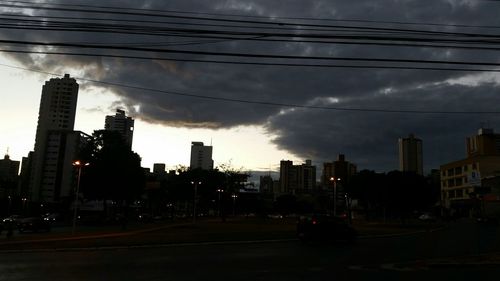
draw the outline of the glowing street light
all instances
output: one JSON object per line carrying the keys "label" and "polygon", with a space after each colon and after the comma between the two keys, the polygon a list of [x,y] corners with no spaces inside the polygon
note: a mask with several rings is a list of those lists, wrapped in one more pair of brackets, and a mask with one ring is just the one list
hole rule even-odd
{"label": "glowing street light", "polygon": [[24,216],[26,213],[26,206],[27,198],[22,198],[22,210]]}
{"label": "glowing street light", "polygon": [[81,172],[83,167],[88,166],[91,164],[89,163],[78,160],[74,162],[73,161],[73,166],[77,167],[78,169],[77,188],[76,187],[74,206],[73,222],[72,229],[72,234],[74,235],[76,230],[77,210],[78,198],[80,186]]}
{"label": "glowing street light", "polygon": [[336,216],[337,204],[337,182],[341,181],[341,178],[339,178],[331,177],[330,180],[333,184],[333,216]]}
{"label": "glowing street light", "polygon": [[220,218],[221,214],[221,195],[224,191],[224,190],[220,188],[216,190],[218,194],[218,215]]}
{"label": "glowing street light", "polygon": [[191,181],[191,184],[194,185],[194,190],[193,207],[193,224],[196,223],[196,213],[197,195],[197,191],[198,185],[200,185],[203,183],[200,181]]}
{"label": "glowing street light", "polygon": [[233,216],[235,216],[235,211],[236,199],[238,196],[239,195],[233,194],[231,196],[233,200]]}

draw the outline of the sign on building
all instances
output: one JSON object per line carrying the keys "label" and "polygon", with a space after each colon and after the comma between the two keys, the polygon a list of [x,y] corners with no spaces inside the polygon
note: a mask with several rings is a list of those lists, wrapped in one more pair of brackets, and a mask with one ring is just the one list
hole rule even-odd
{"label": "sign on building", "polygon": [[467,176],[468,183],[471,185],[481,185],[481,179],[479,171],[473,170],[469,172]]}

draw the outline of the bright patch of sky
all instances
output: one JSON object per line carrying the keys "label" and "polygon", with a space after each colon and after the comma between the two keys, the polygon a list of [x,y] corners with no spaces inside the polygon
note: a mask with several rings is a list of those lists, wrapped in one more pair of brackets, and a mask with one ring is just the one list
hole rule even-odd
{"label": "bright patch of sky", "polygon": [[[152,169],[153,163],[166,163],[168,169],[173,169],[178,165],[189,166],[190,154],[190,146],[192,141],[201,141],[208,145],[213,144],[213,158],[216,166],[229,163],[235,167],[245,170],[268,170],[270,166],[274,170],[281,159],[299,160],[292,154],[277,148],[271,141],[272,137],[260,126],[242,126],[230,129],[223,129],[219,130],[176,128],[148,123],[136,118],[133,145],[133,150],[140,154],[142,158],[142,166]],[[0,82],[3,86],[1,94],[0,112],[1,116],[0,131],[0,152],[2,156],[8,149],[12,160],[20,160],[33,150],[36,130],[41,90],[42,86],[51,76],[8,67],[0,65]],[[115,110],[114,106],[120,103],[119,98],[113,94],[96,87],[89,86],[80,88],[75,123],[75,129],[89,134],[98,129],[103,129],[105,116],[114,114]],[[18,65],[4,57],[0,57],[0,64],[9,65]]]}

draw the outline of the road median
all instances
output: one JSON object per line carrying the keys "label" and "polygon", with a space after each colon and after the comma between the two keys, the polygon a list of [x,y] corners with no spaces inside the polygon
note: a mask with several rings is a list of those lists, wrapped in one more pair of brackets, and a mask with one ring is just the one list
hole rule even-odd
{"label": "road median", "polygon": [[[75,234],[65,233],[22,235],[0,241],[0,251],[35,251],[45,249],[65,249],[88,248],[92,249],[119,247],[136,247],[146,245],[158,245],[196,243],[213,243],[247,241],[277,241],[295,239],[296,235],[295,219],[271,220],[248,219],[242,218],[229,220],[222,222],[216,219],[208,220],[201,220],[194,224],[185,221],[153,224],[134,227],[126,231],[114,229],[100,229]],[[379,225],[355,225],[361,238],[405,235],[419,231],[426,231],[421,227],[416,226],[410,227],[403,227]]]}

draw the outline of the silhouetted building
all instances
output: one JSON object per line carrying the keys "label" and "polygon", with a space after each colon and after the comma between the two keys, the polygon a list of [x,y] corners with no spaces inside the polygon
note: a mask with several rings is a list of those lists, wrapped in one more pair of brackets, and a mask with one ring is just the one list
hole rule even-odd
{"label": "silhouetted building", "polygon": [[265,175],[267,176],[260,176],[260,178],[259,191],[262,193],[273,193],[273,178],[269,175]]}
{"label": "silhouetted building", "polygon": [[212,146],[206,146],[201,142],[192,142],[191,149],[190,169],[198,169],[209,170],[213,169],[213,165],[212,154],[213,149]]}
{"label": "silhouetted building", "polygon": [[316,166],[313,166],[311,160],[306,160],[306,162],[300,165],[293,165],[293,161],[285,160],[280,161],[280,193],[288,193],[292,194],[301,193],[306,193],[314,190],[316,186]]}
{"label": "silhouetted building", "polygon": [[417,138],[411,133],[408,138],[399,138],[399,167],[400,171],[410,172],[414,172],[420,175],[423,175],[423,164],[422,140]]}
{"label": "silhouetted building", "polygon": [[0,199],[8,196],[12,196],[17,195],[18,175],[20,162],[11,160],[8,154],[5,154],[4,159],[0,160]]}
{"label": "silhouetted building", "polygon": [[121,134],[123,138],[130,148],[132,147],[134,128],[134,121],[131,117],[127,117],[124,110],[117,109],[115,116],[108,115],[105,119],[105,130],[117,131]]}
{"label": "silhouetted building", "polygon": [[157,175],[162,175],[166,174],[166,165],[163,163],[154,163],[153,166],[153,173]]}
{"label": "silhouetted building", "polygon": [[59,202],[64,199],[72,198],[74,189],[76,182],[75,169],[73,165],[74,161],[77,160],[79,153],[82,149],[92,138],[92,137],[82,132],[77,131],[57,130],[51,130],[48,134],[48,138],[47,147],[45,151],[45,157],[43,160],[44,165],[42,171],[41,192],[39,196],[40,201],[47,202]]}
{"label": "silhouetted building", "polygon": [[441,198],[443,207],[450,208],[463,211],[465,216],[472,209],[474,204],[473,195],[479,193],[482,188],[482,179],[500,176],[500,135],[494,133],[492,129],[480,129],[477,135],[466,139],[466,147],[467,157],[464,159],[445,164],[440,167],[441,179]]}
{"label": "silhouetted building", "polygon": [[19,195],[23,198],[28,198],[29,194],[30,182],[31,175],[33,163],[33,151],[30,151],[27,157],[22,158],[20,175],[19,188]]}
{"label": "silhouetted building", "polygon": [[71,140],[75,141],[76,135],[71,136],[73,133],[75,119],[79,85],[74,78],[70,78],[69,74],[65,74],[64,78],[53,78],[46,82],[42,89],[38,121],[33,158],[33,164],[31,173],[29,197],[31,201],[53,202],[57,198],[71,189],[71,180],[73,173],[72,162],[74,154],[68,152],[75,150],[65,140]]}
{"label": "silhouetted building", "polygon": [[466,141],[467,145],[467,157],[481,156],[486,155],[500,155],[500,134],[495,134],[493,129],[481,128],[476,136],[467,137]]}
{"label": "silhouetted building", "polygon": [[345,160],[345,155],[339,154],[336,161],[332,162],[327,162],[323,164],[323,168],[321,180],[324,187],[328,187],[331,183],[331,178],[335,178],[345,182],[349,182],[350,178],[357,173],[357,167],[356,165]]}
{"label": "silhouetted building", "polygon": [[283,160],[281,161],[280,162],[280,186],[279,193],[292,193],[297,187],[297,171],[296,166],[293,165],[293,161],[287,160]]}

